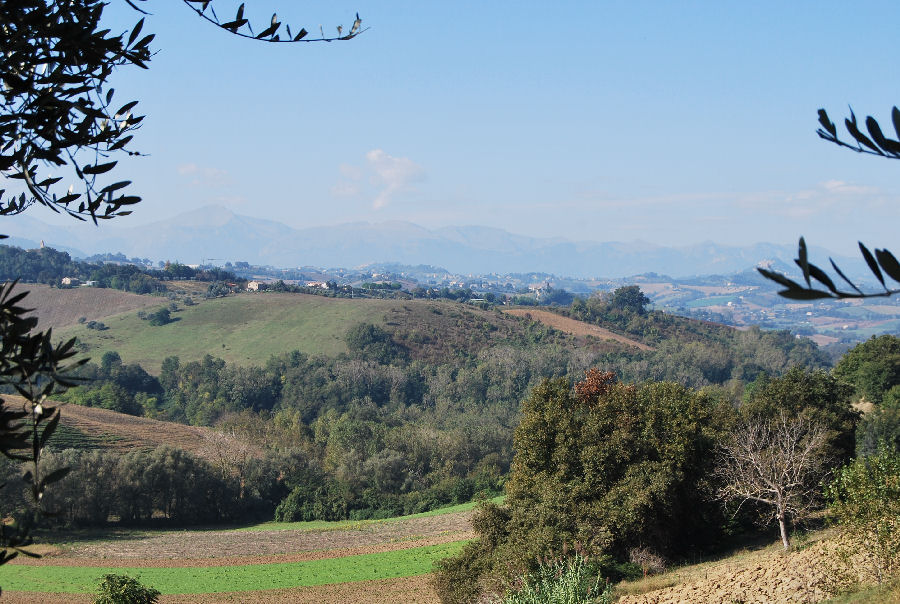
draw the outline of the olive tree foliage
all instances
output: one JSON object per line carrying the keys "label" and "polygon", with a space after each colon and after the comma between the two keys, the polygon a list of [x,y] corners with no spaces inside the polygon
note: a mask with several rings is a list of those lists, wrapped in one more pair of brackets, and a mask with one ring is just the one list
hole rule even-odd
{"label": "olive tree foliage", "polygon": [[764,519],[777,521],[784,550],[791,548],[788,529],[791,523],[808,515],[818,503],[819,485],[829,466],[827,451],[827,432],[823,426],[803,416],[790,417],[783,411],[776,419],[753,418],[739,426],[730,437],[719,444],[715,473],[721,484],[717,494],[721,500],[738,502],[738,508],[749,502],[760,504],[771,511]]}
{"label": "olive tree foliage", "polygon": [[[765,277],[785,287],[779,294],[785,298],[801,300],[828,298],[836,299],[886,297],[900,293],[900,289],[884,277],[900,284],[900,263],[888,249],[875,249],[873,254],[863,243],[859,242],[860,251],[870,270],[882,287],[884,291],[864,292],[843,273],[833,260],[829,259],[831,266],[843,282],[849,287],[839,286],[819,267],[809,262],[805,240],[801,237],[799,241],[798,256],[795,261],[802,271],[805,286],[776,272],[760,268],[759,272]],[[836,126],[829,117],[825,109],[818,110],[820,128],[816,131],[819,137],[838,146],[862,153],[893,159],[900,159],[900,110],[894,105],[891,115],[892,126],[897,139],[886,137],[878,121],[871,116],[867,116],[865,123],[868,136],[861,129],[851,107],[850,117],[845,119],[844,126],[854,142],[847,142],[841,139]]]}
{"label": "olive tree foliage", "polygon": [[[27,315],[30,311],[19,304],[28,292],[14,291],[15,283],[0,284],[0,385],[11,387],[21,398],[5,396],[0,400],[0,452],[8,458],[27,463],[23,478],[33,500],[39,503],[47,486],[61,479],[68,473],[68,469],[60,469],[44,474],[39,464],[40,453],[57,426],[60,418],[59,409],[48,404],[48,397],[75,383],[70,374],[87,360],[73,361],[75,339],[54,346],[51,331],[35,331],[37,318]],[[27,553],[22,548],[31,542],[27,523],[12,524],[0,523],[0,565],[21,553]]]}
{"label": "olive tree foliage", "polygon": [[151,55],[152,34],[141,36],[143,19],[128,32],[114,35],[100,26],[105,3],[100,0],[25,0],[0,3],[0,75],[3,85],[0,113],[0,171],[5,181],[0,193],[0,215],[20,214],[36,203],[79,219],[105,219],[130,213],[126,208],[140,201],[139,197],[125,194],[129,181],[107,182],[108,174],[117,164],[115,157],[135,153],[128,147],[143,118],[133,113],[137,101],[118,103],[108,79],[117,68],[128,65],[146,68]]}
{"label": "olive tree foliage", "polygon": [[[202,18],[209,22],[238,36],[274,43],[307,42],[323,42],[344,41],[352,39],[364,31],[361,27],[362,20],[357,13],[349,30],[345,34],[343,25],[336,26],[337,35],[331,36],[326,35],[323,28],[319,26],[320,37],[309,37],[309,33],[305,28],[295,29],[293,33],[289,24],[285,24],[285,37],[282,37],[281,28],[282,23],[278,18],[277,14],[273,14],[270,21],[256,34],[249,20],[244,15],[244,3],[240,4],[233,19],[220,19],[215,11],[212,0],[182,0]],[[130,0],[125,1],[134,6]],[[147,0],[137,0],[143,2]]]}
{"label": "olive tree foliage", "polygon": [[[0,169],[5,183],[0,192],[0,215],[17,215],[36,203],[81,220],[107,219],[130,213],[129,207],[139,202],[141,197],[125,192],[131,181],[108,178],[122,156],[139,155],[130,144],[144,117],[134,113],[138,101],[119,102],[109,79],[119,67],[134,66],[147,70],[154,34],[143,34],[143,17],[128,31],[116,34],[101,26],[105,0],[20,0],[0,3],[0,72],[3,87],[0,111]],[[287,37],[281,38],[281,23],[274,14],[268,25],[255,34],[241,3],[233,19],[219,19],[211,0],[183,0],[200,17],[235,35],[267,42],[299,42],[349,40],[363,32],[358,14],[346,35],[340,25],[336,37],[309,38],[304,27],[295,34],[285,25]],[[148,0],[123,0],[140,13],[146,12],[137,5]]]}
{"label": "olive tree foliage", "polygon": [[[118,68],[132,66],[146,69],[152,55],[150,45],[155,35],[143,33],[143,17],[129,30],[118,34],[102,27],[105,0],[20,0],[0,2],[0,171],[0,216],[17,215],[36,204],[79,220],[103,220],[126,215],[141,197],[125,192],[131,181],[110,178],[121,157],[141,154],[130,145],[144,118],[134,113],[138,101],[119,101],[109,79]],[[32,464],[23,477],[38,503],[47,485],[62,478],[68,470],[62,468],[45,476],[39,469],[40,452],[59,422],[59,411],[47,404],[47,397],[73,384],[67,373],[81,362],[73,362],[74,340],[54,345],[51,331],[36,331],[37,318],[27,317],[28,310],[19,305],[27,292],[13,292],[14,283],[0,286],[0,381],[22,395],[24,402],[0,399],[0,454]],[[254,35],[241,3],[234,20],[220,20],[209,1],[183,0],[203,18],[233,34],[269,42],[279,42],[281,24],[273,14],[270,24]],[[29,542],[27,525],[0,524],[0,565],[13,557]],[[361,33],[359,16],[345,35],[339,26],[337,36],[308,39],[305,28],[287,35],[290,42],[348,40]],[[140,13],[145,13],[137,4],[147,0],[123,0]]]}

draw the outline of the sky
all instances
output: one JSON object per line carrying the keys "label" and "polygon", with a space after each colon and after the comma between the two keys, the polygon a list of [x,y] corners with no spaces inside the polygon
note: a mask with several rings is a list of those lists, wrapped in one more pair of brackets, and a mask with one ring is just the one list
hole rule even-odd
{"label": "sky", "polygon": [[[525,235],[595,241],[646,241],[664,245],[687,245],[700,242],[794,244],[799,236],[839,253],[852,253],[859,238],[873,247],[896,247],[900,197],[900,162],[856,154],[819,140],[815,133],[820,106],[839,124],[851,105],[860,118],[871,114],[889,128],[891,106],[900,103],[896,30],[900,9],[898,2],[733,2],[557,1],[325,1],[253,0],[245,14],[263,26],[275,12],[294,29],[349,28],[357,11],[368,30],[350,42],[272,45],[236,38],[198,19],[181,1],[148,0],[145,30],[157,35],[149,70],[122,69],[112,77],[118,100],[140,100],[135,112],[147,116],[132,146],[149,156],[121,159],[115,175],[134,181],[132,192],[144,198],[134,215],[101,225],[103,229],[144,224],[210,205],[300,228],[349,222],[409,221],[430,228],[457,225],[486,225]],[[121,0],[110,0],[107,26],[124,31],[140,17]],[[219,15],[233,14],[239,2],[213,0]],[[50,213],[34,210],[31,217],[52,222]]]}

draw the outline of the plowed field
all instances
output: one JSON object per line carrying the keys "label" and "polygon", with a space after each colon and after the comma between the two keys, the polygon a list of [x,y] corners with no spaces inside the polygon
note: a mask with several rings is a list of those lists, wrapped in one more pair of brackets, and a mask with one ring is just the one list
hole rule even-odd
{"label": "plowed field", "polygon": [[654,350],[650,346],[595,325],[558,315],[549,311],[519,308],[506,310],[504,312],[521,317],[530,316],[533,320],[538,321],[562,332],[581,337],[591,336],[601,339],[611,340],[646,351]]}
{"label": "plowed field", "polygon": [[[325,528],[276,530],[270,523],[260,530],[170,531],[159,533],[123,533],[112,539],[97,538],[42,549],[45,557],[36,560],[20,557],[0,571],[0,584],[7,585],[2,598],[7,602],[89,602],[91,597],[83,594],[102,572],[120,572],[141,577],[164,592],[161,602],[334,602],[344,604],[379,602],[438,602],[427,578],[433,558],[449,546],[472,537],[469,511],[462,512],[353,523],[337,523]],[[66,579],[76,595],[15,591],[16,587],[30,576],[60,583]],[[378,555],[391,556],[399,562],[377,562]],[[410,576],[402,576],[401,564],[408,564]],[[340,578],[349,572],[360,578],[348,581]],[[254,588],[229,588],[252,581]],[[418,557],[411,566],[406,560]],[[211,581],[214,589],[203,588]]]}
{"label": "plowed field", "polygon": [[78,324],[78,320],[83,317],[87,321],[104,319],[112,315],[154,306],[161,306],[168,303],[168,299],[158,296],[140,295],[112,289],[89,287],[81,287],[69,289],[59,289],[40,284],[19,284],[16,291],[27,290],[30,294],[20,303],[26,308],[34,309],[33,314],[39,318],[39,328],[43,330],[50,328],[57,329]]}

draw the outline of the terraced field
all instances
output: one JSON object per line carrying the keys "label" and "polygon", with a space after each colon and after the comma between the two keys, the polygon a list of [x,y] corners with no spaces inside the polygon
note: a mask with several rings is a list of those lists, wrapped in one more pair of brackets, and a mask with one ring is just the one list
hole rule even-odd
{"label": "terraced field", "polygon": [[[99,440],[103,448],[123,452],[138,449],[152,449],[162,445],[168,445],[185,450],[193,454],[202,456],[205,444],[204,435],[212,431],[208,428],[186,425],[133,416],[97,408],[69,404],[62,407],[60,423],[64,433],[54,435],[53,440],[66,434],[66,427],[72,432],[84,435],[89,439]],[[58,448],[74,447],[79,448],[77,443],[57,443],[51,440],[51,444]]]}

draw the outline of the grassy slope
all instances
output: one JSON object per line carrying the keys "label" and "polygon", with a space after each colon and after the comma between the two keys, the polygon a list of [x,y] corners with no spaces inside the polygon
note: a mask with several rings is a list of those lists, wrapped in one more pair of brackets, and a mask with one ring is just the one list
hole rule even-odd
{"label": "grassy slope", "polygon": [[247,365],[262,365],[271,355],[296,350],[312,355],[317,354],[333,355],[346,350],[343,335],[349,326],[362,321],[383,324],[385,312],[389,310],[392,301],[357,301],[296,294],[245,294],[205,301],[195,306],[183,308],[173,315],[177,320],[167,325],[155,327],[137,317],[136,312],[127,312],[105,318],[104,322],[111,329],[100,332],[78,325],[59,331],[65,337],[75,336],[86,345],[89,356],[99,358],[108,350],[117,350],[126,362],[137,362],[152,372],[158,372],[163,358],[175,355],[186,361],[199,359],[208,353],[232,363]]}
{"label": "grassy slope", "polygon": [[[271,355],[298,350],[310,355],[335,355],[346,351],[344,336],[348,328],[361,321],[382,326],[394,335],[396,341],[410,348],[413,357],[427,360],[446,359],[462,352],[475,353],[482,348],[522,335],[526,329],[519,319],[497,312],[480,310],[454,301],[342,299],[300,294],[248,293],[200,302],[196,306],[184,307],[180,304],[173,323],[155,327],[138,318],[136,310],[102,317],[109,330],[97,331],[75,323],[57,331],[61,337],[76,336],[92,358],[98,359],[107,351],[116,350],[126,363],[138,363],[152,373],[158,373],[163,359],[174,354],[184,361],[198,360],[208,353],[238,365],[263,365]],[[168,300],[152,297],[162,307]],[[611,341],[609,347],[625,347]],[[562,339],[571,337],[558,333]]]}
{"label": "grassy slope", "polygon": [[100,578],[106,573],[125,574],[139,576],[141,581],[165,594],[184,593],[208,593],[301,587],[368,580],[415,576],[431,572],[434,561],[454,554],[460,550],[464,541],[432,546],[337,558],[290,563],[189,568],[124,568],[3,565],[0,569],[0,583],[4,590],[58,593],[85,593],[94,591]]}

